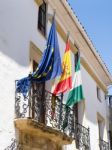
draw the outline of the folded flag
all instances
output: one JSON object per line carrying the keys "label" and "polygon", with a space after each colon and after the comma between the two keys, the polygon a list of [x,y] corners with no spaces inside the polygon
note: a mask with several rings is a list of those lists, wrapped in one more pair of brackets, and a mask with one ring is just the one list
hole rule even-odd
{"label": "folded flag", "polygon": [[60,55],[58,42],[56,30],[55,20],[53,18],[53,21],[50,31],[47,43],[47,47],[43,54],[42,58],[36,70],[32,75],[35,80],[36,78],[36,81],[42,82],[53,79],[57,76],[58,76],[62,73],[61,60]]}
{"label": "folded flag", "polygon": [[47,42],[47,47],[44,52],[42,56],[42,58],[35,72],[33,73],[29,76],[20,80],[17,82],[17,86],[16,90],[20,92],[25,96],[27,95],[28,90],[29,90],[31,85],[31,81],[34,80],[37,82],[44,82],[48,80],[54,79],[55,77],[60,75],[62,72],[61,60],[60,55],[58,42],[56,30],[55,18],[53,18],[52,24],[49,34]]}
{"label": "folded flag", "polygon": [[31,78],[32,77],[24,77],[26,78],[22,78],[22,79],[17,81],[16,90],[17,91],[23,94],[23,96],[26,96],[27,92],[28,92],[31,85],[31,80],[30,82]]}
{"label": "folded flag", "polygon": [[59,81],[54,88],[53,94],[56,95],[63,93],[68,90],[72,88],[72,82],[71,75],[72,77],[71,72],[71,60],[70,51],[71,53],[70,48],[70,44],[69,39],[66,44],[66,47],[63,59],[62,65],[62,69],[63,71]]}
{"label": "folded flag", "polygon": [[82,100],[84,100],[84,97],[82,85],[81,73],[80,66],[80,60],[79,51],[78,51],[75,56],[75,73],[73,83],[72,89],[70,90],[66,104],[65,113],[65,118],[63,122],[63,127],[62,125],[63,130],[67,127],[68,123],[68,117],[69,113],[68,111],[68,107],[73,107],[74,105],[75,104],[81,101]]}
{"label": "folded flag", "polygon": [[82,83],[81,73],[80,66],[80,61],[79,50],[76,55],[75,55],[77,59],[74,60],[76,60],[75,63],[75,73],[73,82],[73,86],[69,93],[68,98],[66,104],[68,106],[72,106],[76,103],[81,102],[79,101],[84,100],[84,96],[83,92]]}

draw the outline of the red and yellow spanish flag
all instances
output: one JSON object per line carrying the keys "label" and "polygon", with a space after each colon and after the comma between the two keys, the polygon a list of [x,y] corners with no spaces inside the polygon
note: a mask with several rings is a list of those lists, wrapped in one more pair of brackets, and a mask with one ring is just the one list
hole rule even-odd
{"label": "red and yellow spanish flag", "polygon": [[69,39],[66,44],[66,47],[63,60],[62,65],[62,69],[63,71],[59,81],[58,84],[57,83],[54,89],[53,94],[56,95],[63,93],[68,90],[72,88],[72,82],[71,67],[71,63],[70,48],[70,44]]}

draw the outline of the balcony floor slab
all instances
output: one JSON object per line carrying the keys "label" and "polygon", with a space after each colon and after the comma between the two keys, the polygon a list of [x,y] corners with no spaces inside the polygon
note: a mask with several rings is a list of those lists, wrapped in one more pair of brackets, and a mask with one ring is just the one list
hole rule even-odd
{"label": "balcony floor slab", "polygon": [[52,128],[52,127],[45,126],[44,124],[36,122],[35,120],[31,119],[27,118],[29,119],[25,118],[27,119],[15,119],[14,124],[15,122],[15,127],[22,132],[23,132],[27,133],[36,137],[42,138],[48,140],[50,140],[54,142],[59,144],[60,145],[67,145],[72,143],[73,139],[69,137],[64,133],[62,133],[62,132]]}

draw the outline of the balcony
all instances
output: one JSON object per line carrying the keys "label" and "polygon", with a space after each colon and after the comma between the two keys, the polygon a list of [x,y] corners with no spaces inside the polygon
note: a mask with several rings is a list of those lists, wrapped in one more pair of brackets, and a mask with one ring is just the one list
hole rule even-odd
{"label": "balcony", "polygon": [[89,150],[90,148],[90,144],[89,129],[75,122],[74,114],[74,110],[68,107],[64,104],[62,103],[62,99],[61,95],[60,97],[55,96],[51,93],[46,90],[43,91],[41,88],[35,88],[37,84],[33,83],[32,84],[31,89],[30,89],[28,94],[25,98],[21,93],[17,92],[16,91],[15,98],[15,124],[16,128],[23,132],[30,133],[28,134],[34,133],[37,137],[46,138],[52,141],[61,145],[64,145],[71,144],[74,139],[77,147],[81,147],[84,149]]}
{"label": "balcony", "polygon": [[101,139],[100,138],[99,143],[100,150],[109,150],[109,143],[104,141]]}
{"label": "balcony", "polygon": [[17,139],[12,139],[11,142],[11,144],[6,148],[3,150],[23,150],[21,148],[23,147],[19,144],[18,143],[16,140]]}

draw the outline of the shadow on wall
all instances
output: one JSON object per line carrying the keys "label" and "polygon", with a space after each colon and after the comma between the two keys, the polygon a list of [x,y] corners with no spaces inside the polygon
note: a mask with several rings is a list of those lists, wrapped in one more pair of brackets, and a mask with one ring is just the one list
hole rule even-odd
{"label": "shadow on wall", "polygon": [[[8,42],[5,38],[4,40],[3,37],[0,37],[0,52],[1,52],[5,55],[9,57],[15,61],[20,65],[23,66],[28,66],[28,60],[29,62],[28,57],[28,52],[27,52],[29,48],[29,46],[24,44],[24,48],[26,45],[26,47],[24,50],[22,47],[22,42],[17,48],[16,46],[10,47],[9,43],[10,45],[9,40]],[[21,44],[21,48],[20,46]]]}
{"label": "shadow on wall", "polygon": [[87,70],[82,66],[82,78],[83,86],[85,101],[85,117],[88,121],[90,125],[91,123],[95,125],[92,126],[97,125],[97,114],[96,114],[99,109],[100,109],[99,106],[101,105],[98,105],[97,95],[96,91],[97,93],[96,89],[97,91],[96,87],[96,83],[93,78],[92,78]]}
{"label": "shadow on wall", "polygon": [[78,103],[78,122],[83,125],[84,116],[85,106],[85,101],[83,99],[82,101]]}
{"label": "shadow on wall", "polygon": [[[25,0],[23,1],[8,0],[10,1],[8,2],[5,0],[1,0],[0,3],[0,50],[1,52],[15,61],[19,64],[23,66],[28,66],[29,58],[29,41],[31,40],[32,36],[35,32],[36,27],[37,23],[37,18],[35,19],[35,9],[33,5],[33,2]],[[36,12],[37,10],[36,14],[38,11],[37,9]]]}

